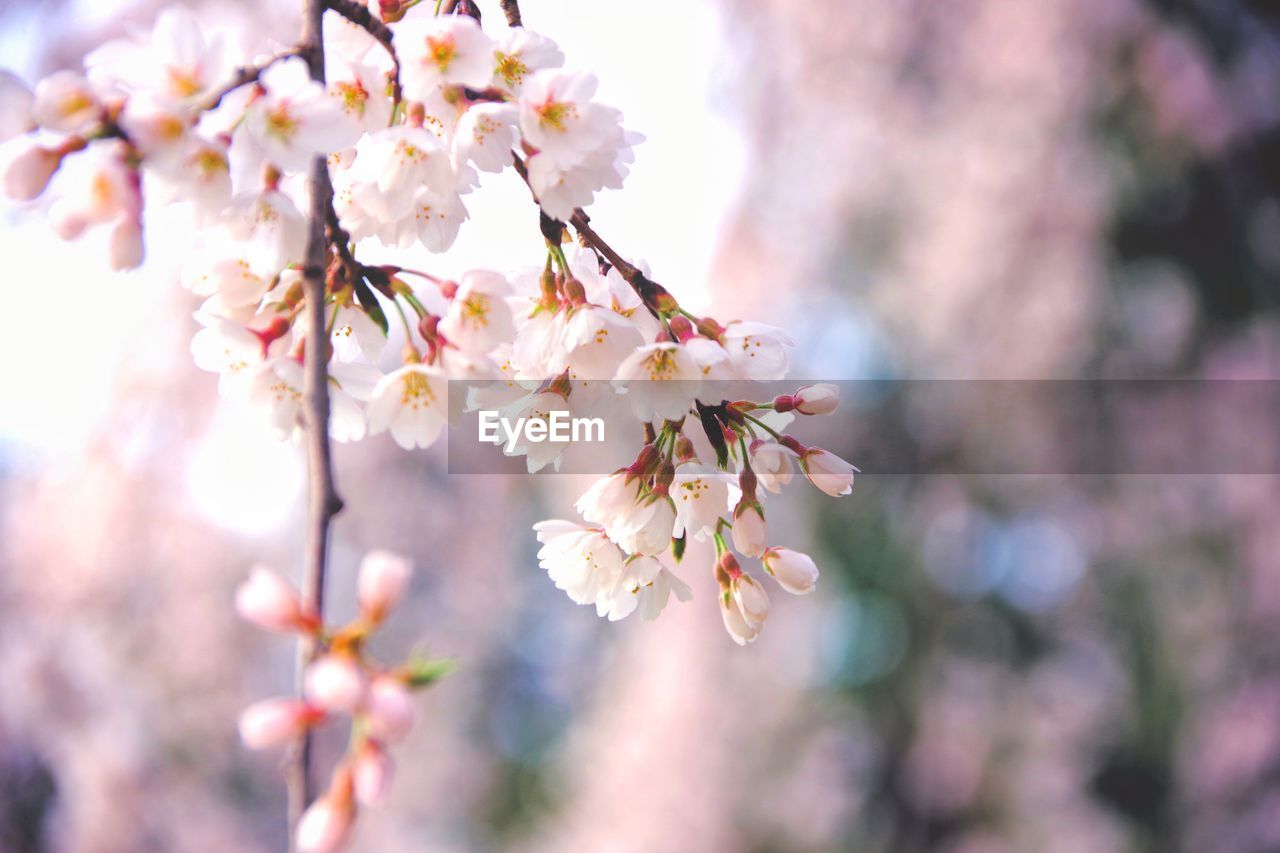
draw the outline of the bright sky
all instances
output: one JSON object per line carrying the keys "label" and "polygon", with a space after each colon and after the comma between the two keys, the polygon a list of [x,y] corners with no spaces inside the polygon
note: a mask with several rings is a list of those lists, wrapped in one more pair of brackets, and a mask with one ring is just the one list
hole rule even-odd
{"label": "bright sky", "polygon": [[[624,111],[627,127],[646,136],[624,191],[604,194],[589,211],[600,232],[622,253],[646,260],[660,280],[695,311],[706,307],[708,274],[722,224],[736,198],[745,158],[740,131],[713,103],[715,65],[726,49],[713,2],[683,3],[677,16],[644,5],[603,3],[598,0],[528,0],[525,23],[559,41],[573,69],[593,71],[601,80],[599,99]],[[5,296],[7,322],[0,346],[0,454],[8,465],[36,466],[68,459],[99,431],[118,394],[125,358],[149,350],[138,341],[174,333],[156,327],[172,321],[184,335],[195,328],[180,306],[197,307],[196,298],[172,300],[180,258],[190,236],[187,226],[168,214],[148,217],[149,264],[134,274],[114,275],[105,268],[105,234],[93,234],[74,244],[61,243],[38,217],[8,210],[0,221],[0,251],[6,259]],[[265,533],[284,520],[276,515],[302,483],[298,458],[225,404],[187,466],[193,503],[213,519],[246,533]],[[466,198],[471,217],[449,255],[416,261],[449,275],[478,265],[506,270],[542,262],[536,211],[522,182],[510,173],[486,177],[482,187]],[[0,64],[31,80],[33,29],[21,24],[0,32]],[[95,1],[68,18],[86,25],[123,6]],[[492,32],[503,23],[494,3],[485,25]],[[209,375],[207,393],[216,394],[216,379]]]}

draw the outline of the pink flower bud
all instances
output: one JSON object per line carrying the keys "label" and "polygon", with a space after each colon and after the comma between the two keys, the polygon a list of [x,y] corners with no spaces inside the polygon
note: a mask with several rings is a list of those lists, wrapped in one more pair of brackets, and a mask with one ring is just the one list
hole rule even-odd
{"label": "pink flower bud", "polygon": [[238,726],[241,739],[247,748],[257,750],[283,745],[293,740],[307,728],[323,719],[323,712],[299,700],[288,698],[275,698],[253,704],[242,712]]}
{"label": "pink flower bud", "polygon": [[839,390],[836,386],[824,383],[801,387],[793,397],[794,407],[804,415],[823,415],[831,413],[837,408],[839,400]]}
{"label": "pink flower bud", "polygon": [[788,548],[773,547],[767,550],[763,557],[763,565],[785,591],[796,595],[810,593],[815,587],[819,577],[819,573],[815,563],[808,555]]}
{"label": "pink flower bud", "polygon": [[137,219],[127,218],[117,223],[111,232],[109,242],[109,265],[112,270],[119,271],[134,269],[141,265],[144,256],[143,232],[141,223]]}
{"label": "pink flower bud", "polygon": [[60,166],[63,157],[58,152],[38,145],[32,144],[10,159],[4,168],[0,182],[7,197],[19,201],[30,201],[41,195]]}
{"label": "pink flower bud", "polygon": [[237,612],[245,620],[267,629],[284,632],[309,630],[315,627],[315,621],[304,614],[297,590],[279,575],[264,567],[255,567],[248,578],[236,591],[235,604]]}
{"label": "pink flower bud", "polygon": [[371,682],[365,701],[365,711],[370,735],[386,743],[395,743],[404,739],[412,729],[415,719],[415,712],[410,691],[401,680],[388,676],[378,676]]}
{"label": "pink flower bud", "polygon": [[730,587],[733,600],[741,613],[744,620],[758,631],[768,617],[770,609],[770,604],[767,593],[761,584],[749,575],[743,573],[734,579]]}
{"label": "pink flower bud", "polygon": [[405,0],[376,0],[379,16],[385,23],[396,23],[403,19],[407,10],[405,8]]}
{"label": "pink flower bud", "polygon": [[760,632],[760,624],[749,623],[744,617],[730,591],[725,589],[719,597],[719,601],[722,617],[726,630],[735,643],[742,646],[754,641]]}
{"label": "pink flower bud", "polygon": [[366,740],[359,749],[352,770],[355,796],[363,805],[375,805],[383,799],[390,786],[394,773],[394,762],[383,747],[375,741]]}
{"label": "pink flower bud", "polygon": [[74,206],[60,200],[53,205],[50,211],[50,223],[55,233],[62,239],[68,241],[76,240],[83,235],[89,224],[86,220]]}
{"label": "pink flower bud", "polygon": [[793,475],[792,460],[797,459],[797,454],[792,450],[780,444],[756,439],[750,446],[751,463],[760,485],[770,492],[779,493],[782,487],[791,481]]}
{"label": "pink flower bud", "polygon": [[295,842],[298,853],[337,853],[344,848],[349,838],[355,819],[355,804],[353,798],[354,783],[351,770],[345,767],[338,767],[328,792],[309,806],[299,820],[295,833]]}
{"label": "pink flower bud", "polygon": [[360,705],[365,695],[365,679],[356,663],[349,658],[333,654],[328,654],[318,659],[307,668],[304,679],[305,694],[312,703],[328,711],[350,713]]}
{"label": "pink flower bud", "polygon": [[767,535],[766,524],[762,507],[758,504],[749,504],[744,501],[739,503],[735,511],[731,531],[734,548],[746,557],[760,557],[767,546]]}
{"label": "pink flower bud", "polygon": [[836,455],[820,448],[809,448],[803,454],[800,460],[802,469],[814,486],[831,496],[842,496],[850,493],[857,469]]}
{"label": "pink flower bud", "polygon": [[380,622],[401,599],[407,587],[411,569],[410,563],[403,558],[386,551],[376,550],[369,553],[363,560],[359,571],[357,596],[362,615],[371,622]]}

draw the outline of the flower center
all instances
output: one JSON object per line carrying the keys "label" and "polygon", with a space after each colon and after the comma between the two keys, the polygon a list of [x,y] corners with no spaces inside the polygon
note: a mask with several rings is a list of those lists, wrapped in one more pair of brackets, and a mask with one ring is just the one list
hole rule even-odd
{"label": "flower center", "polygon": [[520,84],[528,70],[527,66],[515,54],[505,54],[499,51],[495,51],[496,65],[495,72],[505,80],[507,84],[512,86]]}
{"label": "flower center", "polygon": [[291,114],[286,105],[281,105],[266,113],[266,129],[267,133],[286,141],[296,133],[298,127],[296,118]]}
{"label": "flower center", "polygon": [[170,89],[181,98],[191,97],[202,90],[196,74],[176,68],[170,67],[166,69]]}
{"label": "flower center", "polygon": [[402,405],[407,406],[415,411],[428,406],[435,400],[435,396],[431,389],[426,376],[416,371],[410,371],[405,374],[402,384]]}
{"label": "flower center", "polygon": [[359,82],[348,81],[335,84],[336,93],[345,111],[355,115],[363,115],[365,110],[369,95]]}
{"label": "flower center", "polygon": [[534,108],[539,117],[539,122],[541,126],[563,132],[567,130],[565,121],[577,118],[577,111],[574,104],[549,99],[544,103]]}
{"label": "flower center", "polygon": [[427,41],[429,58],[442,72],[446,70],[456,56],[456,48],[454,40],[451,34],[440,38],[428,37]]}
{"label": "flower center", "polygon": [[485,294],[472,293],[464,301],[462,307],[464,316],[476,325],[481,326],[487,325],[487,315],[490,309],[490,300]]}

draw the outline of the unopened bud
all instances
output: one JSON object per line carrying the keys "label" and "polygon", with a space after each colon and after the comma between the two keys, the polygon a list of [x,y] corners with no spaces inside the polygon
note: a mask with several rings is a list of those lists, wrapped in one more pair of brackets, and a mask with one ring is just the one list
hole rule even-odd
{"label": "unopened bud", "polygon": [[399,556],[383,550],[376,550],[369,553],[363,560],[359,570],[357,598],[362,617],[370,623],[380,622],[401,599],[407,587],[411,571],[411,563]]}
{"label": "unopened bud", "polygon": [[395,23],[401,21],[408,10],[406,4],[403,0],[377,0],[377,6],[379,17],[386,23]]}
{"label": "unopened bud", "polygon": [[805,415],[823,415],[831,413],[837,408],[839,401],[839,389],[835,386],[825,382],[800,388],[792,398],[795,409]]}
{"label": "unopened bud", "polygon": [[669,319],[669,326],[672,334],[679,342],[684,342],[695,336],[695,331],[693,325],[690,320],[682,315],[678,315]]}
{"label": "unopened bud", "polygon": [[244,619],[266,629],[284,632],[315,630],[318,621],[304,612],[297,590],[276,573],[263,567],[256,567],[245,582],[238,587],[235,597],[235,606],[239,615]]}
{"label": "unopened bud", "polygon": [[329,654],[318,659],[307,668],[304,679],[305,694],[312,703],[329,711],[351,713],[361,704],[365,694],[365,679],[357,664],[348,657],[333,654]]}
{"label": "unopened bud", "polygon": [[299,853],[337,853],[345,848],[353,826],[355,817],[354,781],[351,769],[344,765],[336,770],[328,791],[308,807],[299,820],[295,833],[295,844]]}
{"label": "unopened bud", "polygon": [[438,329],[441,319],[438,315],[430,314],[426,314],[419,319],[418,326],[418,331],[426,341],[432,342],[438,339],[439,335]]}
{"label": "unopened bud", "polygon": [[240,716],[238,728],[241,739],[247,748],[255,750],[265,749],[289,743],[309,727],[322,720],[324,716],[323,711],[300,700],[289,698],[276,698],[255,703],[244,710]]}
{"label": "unopened bud", "polygon": [[374,741],[366,740],[359,747],[352,767],[353,785],[355,796],[362,804],[371,806],[381,802],[390,786],[394,771],[394,763],[384,747]]}
{"label": "unopened bud", "polygon": [[564,291],[565,297],[570,304],[575,305],[583,305],[586,301],[586,296],[585,289],[582,283],[575,278],[569,277],[564,283]]}
{"label": "unopened bud", "polygon": [[654,494],[662,496],[668,495],[675,476],[675,468],[671,461],[667,460],[662,463],[655,476],[655,484],[653,490]]}
{"label": "unopened bud", "polygon": [[365,700],[366,721],[370,735],[386,743],[395,743],[401,741],[410,733],[415,721],[415,712],[410,691],[402,680],[384,675],[374,678],[369,687]]}
{"label": "unopened bud", "polygon": [[636,477],[642,477],[646,478],[653,473],[660,457],[656,445],[652,442],[644,445],[634,462],[627,469],[627,482]]}
{"label": "unopened bud", "polygon": [[745,556],[754,558],[762,556],[767,546],[767,530],[763,509],[760,504],[744,496],[735,509],[733,525],[731,531],[734,547]]}
{"label": "unopened bud", "polygon": [[762,560],[764,567],[775,579],[783,589],[793,594],[806,594],[815,588],[819,575],[816,565],[808,555],[788,548],[769,548],[764,554]]}
{"label": "unopened bud", "polygon": [[142,223],[135,218],[127,217],[115,225],[110,234],[108,259],[110,268],[115,272],[134,269],[141,265],[145,255]]}
{"label": "unopened bud", "polygon": [[710,317],[706,317],[699,320],[697,324],[697,329],[700,334],[713,340],[720,340],[724,333],[724,327]]}
{"label": "unopened bud", "polygon": [[33,144],[8,161],[0,178],[4,193],[8,197],[17,201],[30,201],[41,195],[62,163],[62,155],[57,151]]}

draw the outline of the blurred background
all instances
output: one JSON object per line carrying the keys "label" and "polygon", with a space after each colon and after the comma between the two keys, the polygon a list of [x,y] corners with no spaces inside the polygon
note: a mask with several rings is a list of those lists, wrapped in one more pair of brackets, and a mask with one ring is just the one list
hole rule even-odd
{"label": "blurred background", "polygon": [[[774,593],[774,614],[753,647],[734,647],[720,625],[706,556],[691,551],[680,569],[696,596],[653,623],[604,623],[557,591],[537,567],[531,522],[570,513],[579,480],[446,476],[443,448],[406,456],[383,437],[338,450],[338,478],[349,507],[337,524],[331,602],[350,616],[354,567],[373,546],[406,552],[418,565],[413,598],[378,641],[389,658],[417,644],[460,659],[461,671],[420,698],[421,725],[402,750],[389,804],[362,816],[356,849],[394,851],[1269,851],[1280,850],[1280,496],[1275,477],[865,477],[839,502],[798,485],[769,514],[775,540],[814,554],[824,580],[804,599]],[[798,339],[793,375],[810,378],[1275,378],[1280,358],[1280,9],[1261,0],[739,0],[646,4],[523,0],[526,24],[559,40],[572,65],[601,75],[601,96],[647,137],[625,191],[604,196],[591,211],[598,229],[694,309],[779,323]],[[291,644],[238,624],[230,596],[254,561],[300,570],[302,459],[245,414],[217,404],[216,379],[190,364],[193,299],[176,285],[183,223],[153,220],[149,267],[132,277],[104,273],[101,243],[61,244],[30,214],[5,211],[0,232],[5,268],[0,393],[0,851],[266,851],[283,849],[283,795],[276,758],[243,751],[233,729],[239,708],[291,685]],[[107,38],[150,23],[159,3],[0,2],[0,62],[32,82]],[[467,199],[474,220],[436,271],[538,263],[539,235],[523,187],[508,173]],[[294,37],[293,3],[220,0],[190,6],[249,45]],[[503,24],[495,4],[479,1],[491,31]]]}

